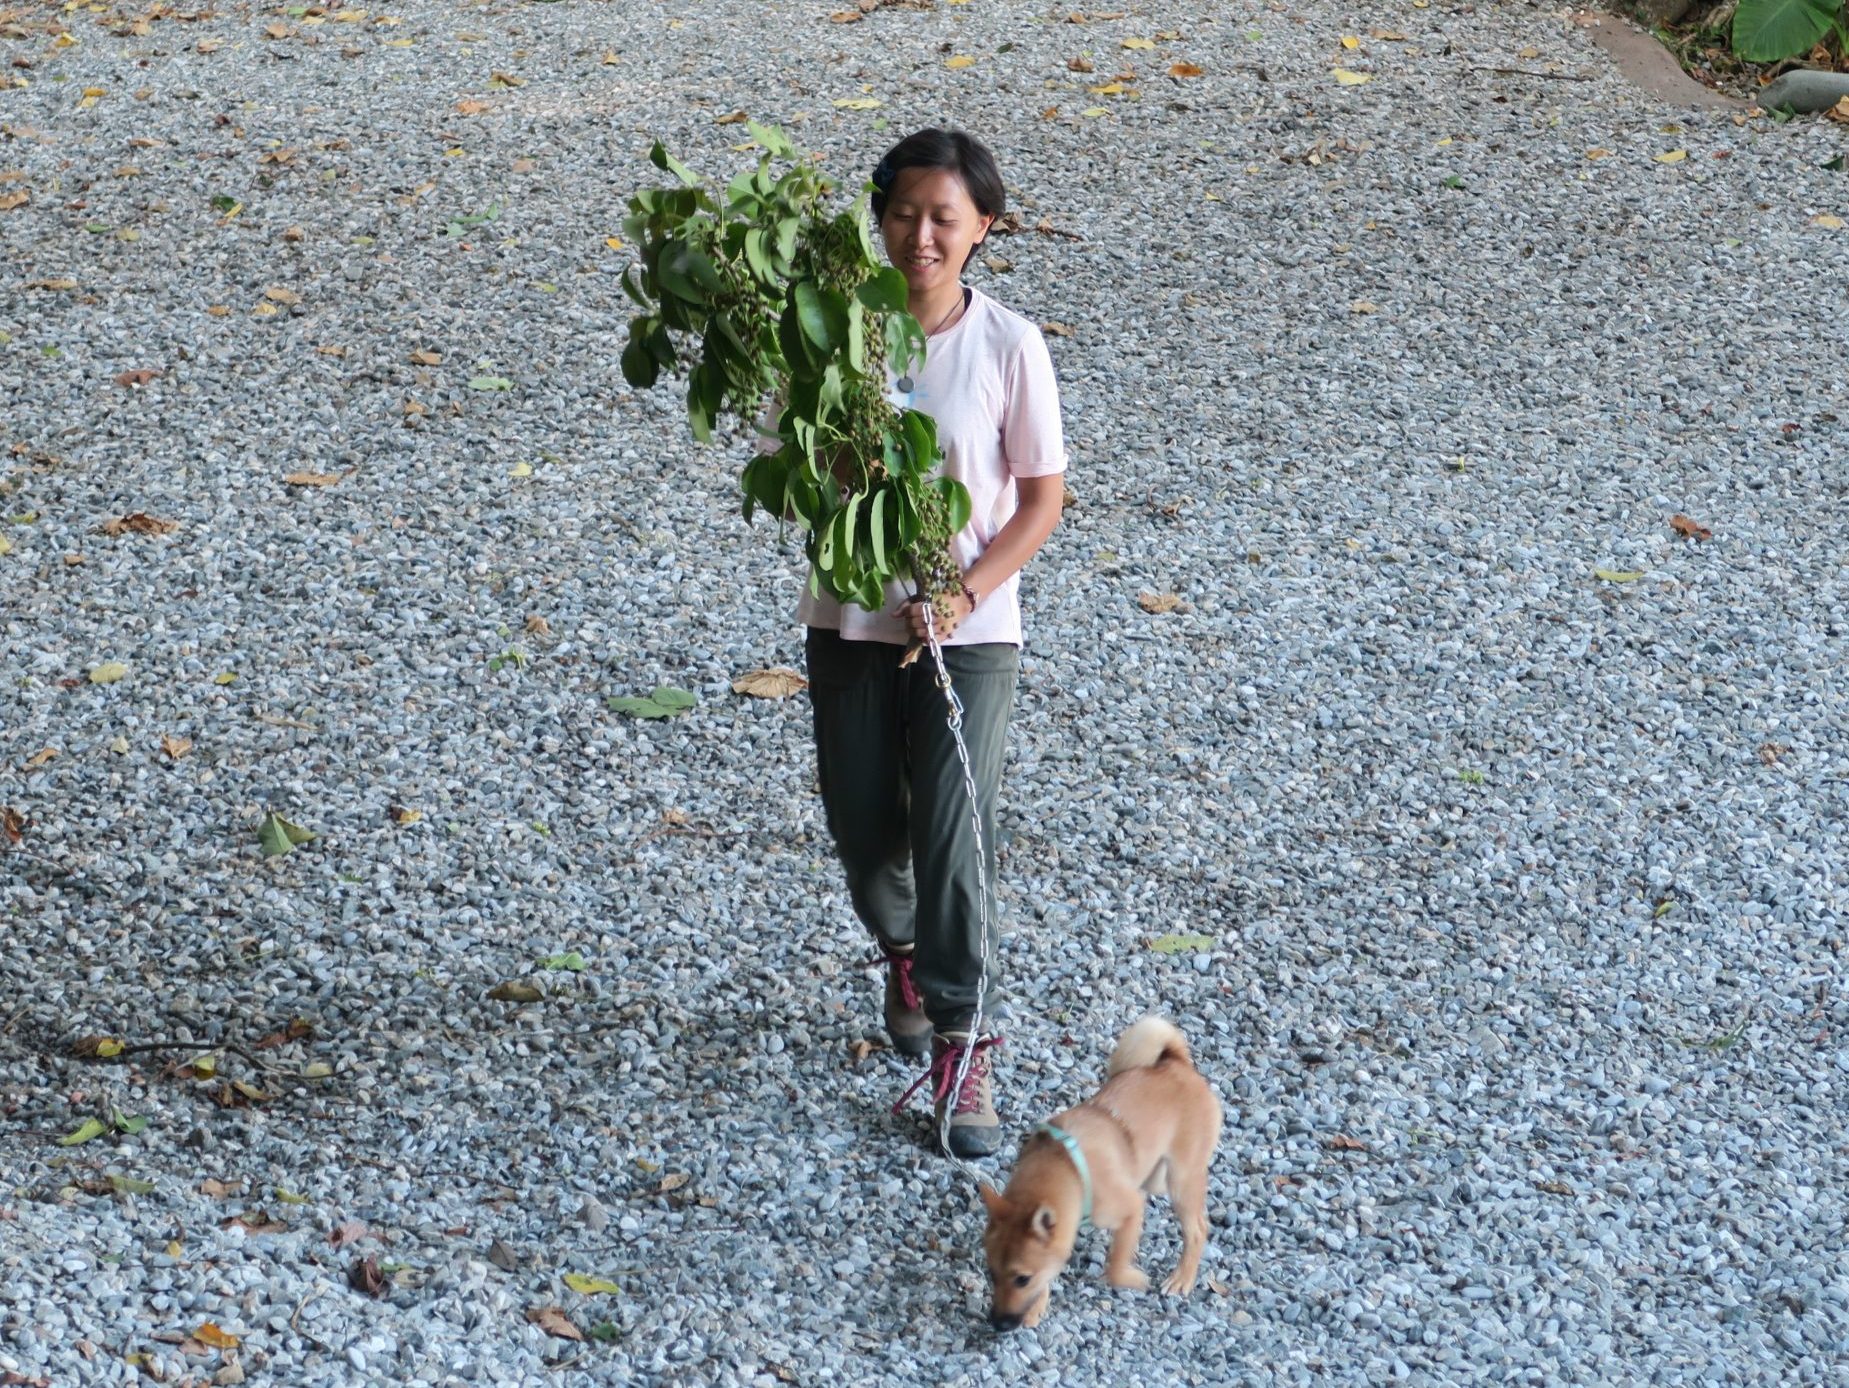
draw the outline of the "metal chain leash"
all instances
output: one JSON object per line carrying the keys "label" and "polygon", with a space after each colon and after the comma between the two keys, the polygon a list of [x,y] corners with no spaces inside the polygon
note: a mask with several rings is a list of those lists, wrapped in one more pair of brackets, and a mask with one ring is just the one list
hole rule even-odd
{"label": "metal chain leash", "polygon": [[951,1120],[971,1066],[976,1044],[983,1036],[992,942],[985,850],[979,796],[963,732],[963,706],[950,677],[937,634],[932,603],[928,599],[922,604],[926,625],[926,641],[935,667],[937,687],[944,693],[947,707],[947,724],[957,751],[969,804],[977,867],[979,922],[979,971],[976,1002],[965,1044],[939,1119],[938,1141],[943,1150],[960,1167],[978,1181],[987,1179],[981,1171],[951,1149],[949,1140]]}

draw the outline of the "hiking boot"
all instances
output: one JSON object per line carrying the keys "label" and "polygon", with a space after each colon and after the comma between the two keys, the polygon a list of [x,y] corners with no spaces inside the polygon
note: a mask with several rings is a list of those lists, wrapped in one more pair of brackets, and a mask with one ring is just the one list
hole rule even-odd
{"label": "hiking boot", "polygon": [[[1001,1143],[1001,1126],[992,1102],[992,1051],[1002,1043],[999,1036],[982,1037],[972,1043],[965,1032],[937,1033],[931,1038],[932,1060],[930,1070],[903,1095],[893,1111],[899,1112],[912,1095],[929,1080],[933,1088],[935,1130],[954,1156],[965,1159],[994,1155]],[[956,1080],[967,1055],[969,1067],[960,1087]],[[949,1112],[947,1132],[945,1122],[946,1108]]]}
{"label": "hiking boot", "polygon": [[923,1056],[929,1048],[932,1027],[923,1007],[923,1001],[913,978],[913,947],[883,946],[887,967],[884,1006],[884,1022],[893,1047],[899,1054],[911,1057]]}

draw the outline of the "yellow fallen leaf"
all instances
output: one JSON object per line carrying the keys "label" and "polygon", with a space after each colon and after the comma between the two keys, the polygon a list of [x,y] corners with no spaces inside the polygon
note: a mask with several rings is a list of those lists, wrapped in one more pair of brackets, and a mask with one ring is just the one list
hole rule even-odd
{"label": "yellow fallen leaf", "polygon": [[1341,45],[1344,49],[1351,50],[1357,50],[1360,46],[1360,40],[1357,36],[1342,35],[1340,41]]}
{"label": "yellow fallen leaf", "polygon": [[411,38],[397,38],[383,41],[383,46],[393,48],[401,49],[413,47],[416,41]]}
{"label": "yellow fallen leaf", "polygon": [[1612,152],[1608,149],[1601,147],[1594,147],[1587,150],[1585,156],[1587,160],[1594,161],[1610,156]]}
{"label": "yellow fallen leaf", "polygon": [[863,97],[861,98],[848,98],[836,99],[833,103],[834,107],[850,110],[868,110],[878,108],[883,104],[879,98]]}
{"label": "yellow fallen leaf", "polygon": [[252,310],[253,316],[266,317],[275,315],[280,311],[273,303],[263,302],[256,305]]}
{"label": "yellow fallen leaf", "polygon": [[88,676],[90,682],[98,684],[111,684],[120,681],[128,675],[129,667],[124,663],[117,661],[107,661],[99,664],[91,669]]}
{"label": "yellow fallen leaf", "polygon": [[282,305],[294,305],[302,302],[302,296],[298,293],[285,287],[273,286],[265,289],[265,298]]}
{"label": "yellow fallen leaf", "polygon": [[613,236],[605,238],[605,243],[608,248],[614,251],[619,251],[624,249],[624,244],[620,238]]}
{"label": "yellow fallen leaf", "polygon": [[531,477],[534,472],[531,464],[522,460],[511,469],[509,475],[516,478]]}
{"label": "yellow fallen leaf", "polygon": [[1449,136],[1438,139],[1435,143],[1436,147],[1446,147],[1454,144],[1454,138]]}
{"label": "yellow fallen leaf", "polygon": [[1845,227],[1844,219],[1833,214],[1820,214],[1812,218],[1813,224],[1826,229],[1839,230]]}
{"label": "yellow fallen leaf", "polygon": [[224,317],[229,315],[231,311],[229,307],[225,305],[211,305],[206,308],[205,312],[210,316],[219,317]]}
{"label": "yellow fallen leaf", "polygon": [[611,1280],[575,1273],[565,1273],[562,1279],[570,1289],[583,1295],[598,1294],[618,1294],[622,1289]]}
{"label": "yellow fallen leaf", "polygon": [[1103,107],[1091,107],[1081,112],[1084,116],[1092,118],[1102,117],[1109,114],[1108,109]]}
{"label": "yellow fallen leaf", "polygon": [[1357,86],[1371,82],[1373,78],[1372,74],[1356,72],[1342,67],[1335,67],[1333,72],[1338,84],[1345,86]]}
{"label": "yellow fallen leaf", "polygon": [[966,55],[956,55],[947,60],[945,66],[951,69],[964,69],[974,66],[976,59]]}
{"label": "yellow fallen leaf", "polygon": [[1644,571],[1635,571],[1617,570],[1606,568],[1598,568],[1594,570],[1594,577],[1604,581],[1616,583],[1628,583],[1636,581],[1644,576]]}
{"label": "yellow fallen leaf", "polygon": [[1405,42],[1406,34],[1396,31],[1379,28],[1374,28],[1369,31],[1371,37],[1381,41],[1394,42]]}
{"label": "yellow fallen leaf", "polygon": [[239,1338],[223,1330],[213,1322],[208,1321],[203,1323],[193,1331],[193,1338],[212,1348],[223,1350],[237,1347],[240,1342]]}
{"label": "yellow fallen leaf", "polygon": [[1687,151],[1682,149],[1675,149],[1654,156],[1656,162],[1667,164],[1681,162],[1687,158]]}
{"label": "yellow fallen leaf", "polygon": [[232,672],[222,672],[214,677],[213,683],[218,686],[228,686],[236,681],[237,675]]}
{"label": "yellow fallen leaf", "polygon": [[1156,46],[1155,41],[1147,38],[1133,37],[1122,40],[1121,45],[1124,49],[1139,50],[1153,50]]}
{"label": "yellow fallen leaf", "polygon": [[1122,95],[1131,90],[1125,83],[1119,80],[1114,80],[1108,83],[1088,87],[1090,94],[1115,96]]}

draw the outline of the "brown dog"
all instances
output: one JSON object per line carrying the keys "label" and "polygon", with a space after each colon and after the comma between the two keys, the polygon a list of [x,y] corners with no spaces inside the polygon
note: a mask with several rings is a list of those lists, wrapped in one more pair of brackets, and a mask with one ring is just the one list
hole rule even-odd
{"label": "brown dog", "polygon": [[1105,1277],[1113,1286],[1147,1288],[1149,1278],[1134,1264],[1147,1194],[1169,1194],[1184,1239],[1181,1258],[1162,1290],[1185,1295],[1194,1285],[1207,1233],[1205,1202],[1208,1167],[1222,1126],[1221,1105],[1194,1067],[1184,1036],[1168,1021],[1148,1016],[1130,1027],[1119,1039],[1107,1065],[1107,1082],[1091,1099],[1040,1125],[1025,1142],[1005,1192],[980,1187],[990,1220],[983,1240],[992,1282],[991,1325],[1001,1331],[1037,1325],[1047,1307],[1051,1283],[1069,1259],[1078,1233],[1087,1223],[1114,1232]]}

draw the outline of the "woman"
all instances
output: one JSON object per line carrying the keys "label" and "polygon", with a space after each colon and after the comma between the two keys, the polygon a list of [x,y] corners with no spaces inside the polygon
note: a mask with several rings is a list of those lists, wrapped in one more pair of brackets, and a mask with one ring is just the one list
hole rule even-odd
{"label": "woman", "polygon": [[[933,416],[949,474],[972,494],[972,520],[952,543],[963,581],[948,618],[932,619],[964,716],[963,731],[982,811],[981,874],[963,773],[929,654],[901,668],[902,648],[927,634],[927,603],[895,588],[887,611],[869,612],[809,593],[802,600],[820,787],[856,913],[882,947],[888,962],[885,1016],[894,1047],[909,1056],[931,1051],[939,1129],[949,1107],[948,1146],[959,1157],[991,1155],[1001,1143],[991,1084],[997,1008],[995,810],[1022,639],[1016,576],[1049,536],[1061,515],[1066,457],[1051,359],[1037,327],[961,281],[968,261],[1004,208],[1004,186],[990,151],[965,133],[927,128],[895,144],[874,170],[872,207],[890,260],[907,278],[910,311],[927,333],[927,362],[893,383],[892,401]],[[972,1034],[985,963],[989,991],[981,1000],[983,1034]],[[989,885],[986,962],[979,877]],[[954,1081],[968,1056],[965,1083]]]}

